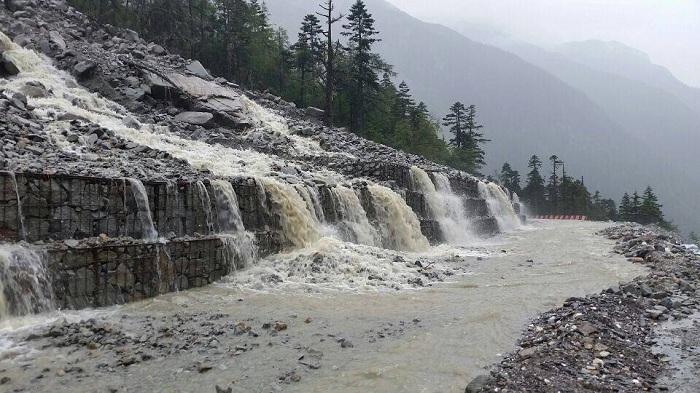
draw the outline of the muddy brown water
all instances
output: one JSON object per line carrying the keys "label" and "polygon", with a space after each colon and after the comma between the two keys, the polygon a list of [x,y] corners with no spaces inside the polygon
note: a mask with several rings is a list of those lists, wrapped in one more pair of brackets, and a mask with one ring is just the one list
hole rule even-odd
{"label": "muddy brown water", "polygon": [[[195,314],[201,317],[221,312],[230,320],[245,321],[261,333],[258,337],[223,337],[214,349],[194,346],[194,350],[178,352],[125,368],[95,366],[114,361],[114,354],[80,348],[41,348],[41,342],[22,342],[22,336],[33,329],[32,324],[48,323],[56,314],[6,323],[0,337],[0,374],[12,378],[8,386],[34,392],[86,392],[115,390],[134,392],[214,392],[214,385],[232,388],[234,392],[462,392],[469,381],[514,348],[520,333],[537,314],[559,305],[568,297],[594,293],[645,273],[643,269],[610,252],[614,243],[594,234],[608,225],[602,223],[537,221],[529,229],[503,236],[483,246],[489,255],[482,260],[471,257],[459,262],[468,265],[468,274],[427,289],[390,292],[353,293],[346,291],[330,291],[310,294],[300,290],[257,292],[221,285],[169,295],[120,307],[58,315],[76,320],[90,316],[113,322],[128,334],[138,337],[147,326],[146,316],[169,322],[174,314]],[[284,321],[289,327],[278,335],[271,335],[260,328],[263,322]],[[84,370],[80,375],[55,371],[79,364]],[[192,364],[211,364],[211,369],[201,374]],[[234,355],[232,348],[250,348]],[[190,323],[194,329],[201,324],[200,319]],[[342,339],[353,344],[342,347]]]}

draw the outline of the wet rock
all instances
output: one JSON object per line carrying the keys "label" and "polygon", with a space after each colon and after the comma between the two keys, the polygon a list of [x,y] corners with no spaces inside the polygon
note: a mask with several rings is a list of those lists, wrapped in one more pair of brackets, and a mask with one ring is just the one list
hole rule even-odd
{"label": "wet rock", "polygon": [[26,110],[26,109],[28,102],[26,96],[23,94],[18,92],[13,94],[10,100],[11,103],[16,107],[22,110]]}
{"label": "wet rock", "polygon": [[199,77],[203,79],[210,80],[212,79],[211,75],[208,72],[199,61],[195,60],[190,63],[185,69],[194,75]]}
{"label": "wet rock", "polygon": [[74,66],[73,71],[76,76],[84,78],[90,75],[96,68],[97,64],[91,61],[81,61]]}
{"label": "wet rock", "polygon": [[124,29],[122,32],[123,37],[128,40],[134,42],[138,42],[140,38],[138,33],[132,30],[128,29]]}
{"label": "wet rock", "polygon": [[472,380],[467,386],[464,393],[477,393],[482,392],[484,388],[490,379],[488,375],[479,375]]}
{"label": "wet rock", "polygon": [[155,44],[150,48],[150,52],[156,55],[160,56],[165,54],[166,52],[164,48],[162,46]]}
{"label": "wet rock", "polygon": [[576,326],[577,330],[583,334],[585,336],[589,336],[593,334],[598,332],[598,328],[591,323],[586,321],[583,321]]}
{"label": "wet rock", "polygon": [[308,116],[318,120],[322,120],[325,116],[325,111],[321,109],[314,107],[307,107],[305,111]]}
{"label": "wet rock", "polygon": [[213,124],[214,115],[210,113],[206,112],[183,112],[175,116],[174,120],[178,122],[182,122],[194,125],[207,126],[212,126]]}
{"label": "wet rock", "polygon": [[4,73],[11,76],[16,75],[20,73],[20,69],[18,67],[7,53],[2,53],[2,56],[0,58],[0,74]]}
{"label": "wet rock", "polygon": [[33,98],[43,98],[48,96],[49,94],[44,85],[39,82],[29,82],[22,87],[21,92],[27,96]]}
{"label": "wet rock", "polygon": [[60,51],[65,51],[67,47],[66,43],[61,34],[57,31],[54,30],[49,32],[49,42],[55,44]]}

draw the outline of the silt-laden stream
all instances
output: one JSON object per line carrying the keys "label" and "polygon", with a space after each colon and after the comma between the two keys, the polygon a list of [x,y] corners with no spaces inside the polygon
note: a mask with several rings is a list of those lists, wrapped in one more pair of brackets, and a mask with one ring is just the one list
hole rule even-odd
{"label": "silt-laden stream", "polygon": [[[467,275],[451,276],[452,280],[427,289],[371,292],[280,290],[265,292],[237,289],[227,284],[162,296],[155,299],[104,310],[50,315],[30,320],[40,326],[16,328],[29,320],[12,320],[0,333],[0,377],[9,376],[8,391],[57,392],[127,391],[132,392],[215,392],[215,385],[237,392],[462,392],[469,381],[499,359],[499,355],[512,350],[520,333],[534,315],[561,304],[566,298],[593,293],[643,274],[645,270],[610,252],[614,243],[594,234],[607,224],[583,222],[535,222],[530,229],[504,236],[480,247],[487,257],[467,257],[453,263],[466,267]],[[25,341],[32,332],[47,332],[49,321],[67,319],[56,337],[41,337]],[[86,318],[96,319],[87,328],[70,324]]]}

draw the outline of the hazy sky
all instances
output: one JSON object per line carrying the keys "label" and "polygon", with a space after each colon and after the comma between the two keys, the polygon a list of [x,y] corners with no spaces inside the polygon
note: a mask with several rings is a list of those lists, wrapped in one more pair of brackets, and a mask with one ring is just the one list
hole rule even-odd
{"label": "hazy sky", "polygon": [[424,20],[453,25],[461,20],[491,26],[516,38],[540,44],[552,44],[590,39],[615,40],[649,53],[653,62],[668,67],[680,80],[700,88],[700,0],[388,0],[398,7]]}

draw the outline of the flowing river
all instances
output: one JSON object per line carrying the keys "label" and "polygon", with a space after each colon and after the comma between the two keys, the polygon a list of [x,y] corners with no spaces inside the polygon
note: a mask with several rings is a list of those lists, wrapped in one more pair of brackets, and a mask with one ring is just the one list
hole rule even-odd
{"label": "flowing river", "polygon": [[[3,321],[0,330],[0,367],[11,379],[13,386],[34,392],[92,392],[97,391],[160,392],[214,392],[215,384],[236,392],[462,392],[467,383],[506,352],[512,351],[521,332],[535,315],[561,304],[566,298],[593,293],[643,274],[645,270],[610,252],[614,243],[594,234],[608,225],[603,223],[536,221],[528,228],[490,240],[470,249],[452,249],[454,256],[449,262],[457,273],[444,282],[429,288],[410,290],[358,290],[298,287],[251,289],[236,278],[214,286],[172,294],[132,304],[100,310],[46,314]],[[46,330],[51,324],[81,321],[88,317],[109,327],[110,334],[120,333],[112,350],[91,350],[89,344],[59,345],[52,339],[26,340],[28,335]],[[127,355],[139,359],[136,365],[119,365]]]}

